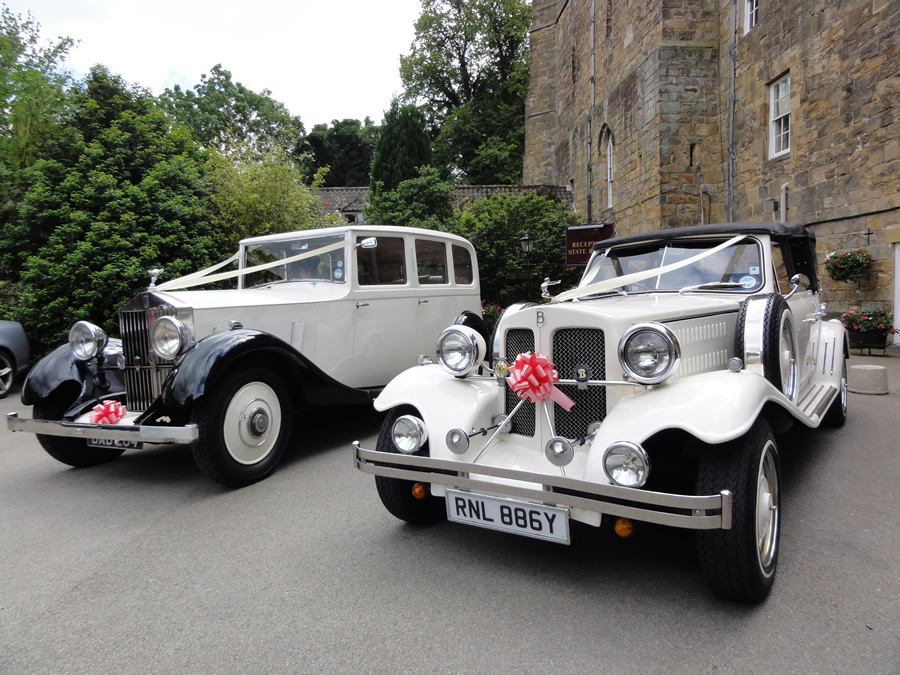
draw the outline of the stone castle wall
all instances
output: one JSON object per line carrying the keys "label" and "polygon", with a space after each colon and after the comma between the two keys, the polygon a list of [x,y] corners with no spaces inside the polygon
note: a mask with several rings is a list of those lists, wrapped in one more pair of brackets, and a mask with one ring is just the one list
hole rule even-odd
{"label": "stone castle wall", "polygon": [[[837,310],[879,306],[890,309],[894,284],[893,244],[900,240],[900,126],[897,114],[900,83],[900,0],[760,0],[759,24],[744,32],[743,0],[651,0],[641,3],[606,0],[534,0],[531,36],[532,82],[526,105],[525,182],[571,186],[576,210],[590,222],[612,222],[618,234],[711,222],[778,219],[786,200],[786,219],[810,225],[817,234],[821,259],[830,251],[866,247],[876,260],[876,276],[860,285],[834,284],[820,271],[827,298]],[[768,145],[769,83],[788,73],[791,78],[791,151],[771,160]],[[607,209],[606,138],[615,139],[613,206]]]}

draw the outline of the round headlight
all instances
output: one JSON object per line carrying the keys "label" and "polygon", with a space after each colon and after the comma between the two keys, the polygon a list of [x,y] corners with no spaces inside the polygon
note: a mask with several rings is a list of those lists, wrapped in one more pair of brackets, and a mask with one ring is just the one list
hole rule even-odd
{"label": "round headlight", "polygon": [[395,447],[403,454],[413,454],[419,450],[425,443],[428,437],[427,430],[424,423],[420,418],[410,415],[404,415],[397,418],[392,427],[391,432],[392,440]]}
{"label": "round headlight", "polygon": [[107,343],[107,336],[103,330],[97,326],[86,321],[79,321],[72,326],[69,333],[69,345],[75,357],[80,360],[89,360],[93,358],[103,350]]}
{"label": "round headlight", "polygon": [[649,458],[646,452],[640,445],[625,441],[610,444],[605,453],[603,462],[605,473],[612,482],[618,485],[626,487],[640,487],[645,484],[650,472],[650,465]]}
{"label": "round headlight", "polygon": [[454,325],[444,330],[439,337],[436,347],[437,356],[440,364],[448,373],[457,377],[464,377],[478,368],[484,358],[486,350],[484,338],[475,330],[466,326]]}
{"label": "round headlight", "polygon": [[152,329],[151,346],[158,357],[165,360],[172,360],[182,353],[191,343],[190,331],[180,320],[170,316],[164,316],[157,319]]}
{"label": "round headlight", "polygon": [[642,384],[658,384],[674,374],[680,361],[680,345],[674,333],[664,325],[656,323],[640,323],[634,325],[626,331],[619,343],[618,352],[621,365],[627,374],[636,381]]}

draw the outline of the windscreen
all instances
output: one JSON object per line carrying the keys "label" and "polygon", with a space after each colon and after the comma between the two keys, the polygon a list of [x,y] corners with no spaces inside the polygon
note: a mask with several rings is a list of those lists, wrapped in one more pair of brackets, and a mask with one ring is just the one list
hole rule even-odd
{"label": "windscreen", "polygon": [[[310,256],[304,259],[275,265],[259,272],[250,272],[244,278],[244,288],[287,281],[321,281],[337,283],[344,283],[346,279],[345,254],[345,246],[334,250]],[[265,242],[246,246],[244,251],[243,268],[248,269],[265,264],[288,259],[306,253],[310,253],[343,242],[347,236],[342,233],[334,235],[318,236],[313,235],[291,239]]]}

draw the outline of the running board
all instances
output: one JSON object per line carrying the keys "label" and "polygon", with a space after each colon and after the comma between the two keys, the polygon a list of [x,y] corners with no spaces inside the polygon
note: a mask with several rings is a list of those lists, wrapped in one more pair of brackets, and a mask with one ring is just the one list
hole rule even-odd
{"label": "running board", "polygon": [[838,394],[837,388],[830,384],[810,384],[802,391],[798,403],[798,407],[803,415],[812,421],[816,427],[826,411]]}

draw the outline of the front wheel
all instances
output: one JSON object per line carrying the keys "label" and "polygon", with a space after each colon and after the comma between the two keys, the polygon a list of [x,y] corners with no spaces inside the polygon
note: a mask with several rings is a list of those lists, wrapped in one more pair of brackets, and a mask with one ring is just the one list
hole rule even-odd
{"label": "front wheel", "polygon": [[[111,461],[118,458],[123,453],[124,449],[106,447],[102,448],[88,447],[85,440],[75,438],[37,434],[37,440],[46,452],[56,460],[73,467],[80,468],[93,466]],[[33,408],[33,418],[40,420],[48,420],[57,421],[61,420],[69,405],[58,392],[53,396],[35,404]]]}
{"label": "front wheel", "polygon": [[707,530],[698,532],[698,552],[703,573],[714,592],[725,598],[748,602],[759,602],[767,596],[774,582],[780,534],[780,464],[774,435],[768,423],[760,417],[745,435],[726,444],[706,446],[700,458],[697,479],[697,494],[712,494],[727,488],[732,494],[732,527],[728,530]]}
{"label": "front wheel", "polygon": [[[384,506],[394,517],[415,525],[428,525],[436,523],[446,518],[446,507],[443,499],[430,495],[430,484],[421,483],[426,493],[419,498],[415,496],[413,490],[416,483],[411,481],[375,475],[377,491]],[[418,414],[414,409],[394,408],[390,412],[382,425],[375,449],[381,452],[397,452],[392,440],[391,433],[394,422],[403,414]],[[421,451],[427,452],[427,443]]]}
{"label": "front wheel", "polygon": [[195,421],[199,428],[199,438],[193,448],[194,458],[201,470],[214,480],[227,487],[243,487],[265,478],[272,472],[284,453],[290,437],[292,418],[290,395],[282,379],[272,371],[243,368],[232,373],[216,384],[215,389],[201,400],[195,415]]}

